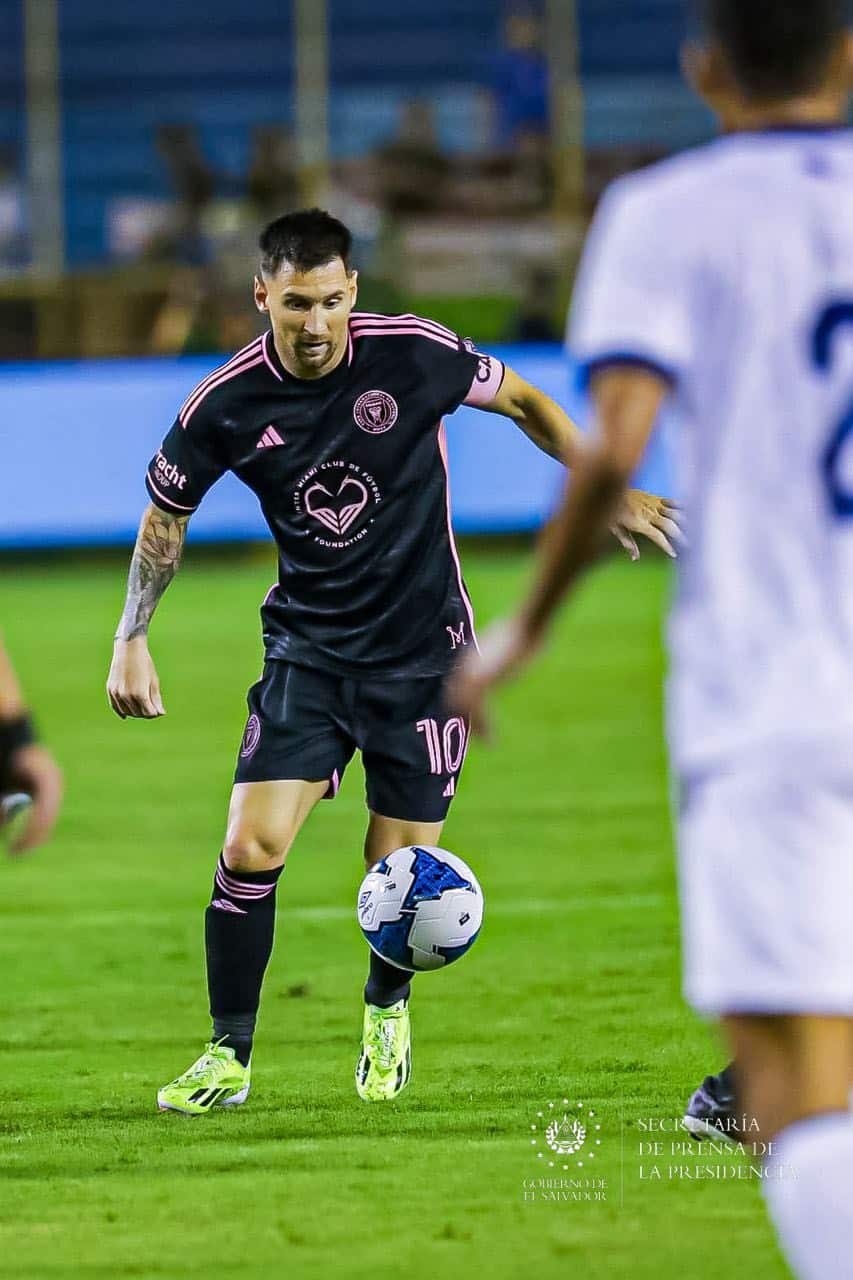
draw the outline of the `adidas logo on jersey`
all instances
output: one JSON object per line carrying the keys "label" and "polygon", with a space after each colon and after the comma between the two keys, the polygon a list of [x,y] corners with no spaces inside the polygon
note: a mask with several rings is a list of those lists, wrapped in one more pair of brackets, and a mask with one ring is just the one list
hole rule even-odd
{"label": "adidas logo on jersey", "polygon": [[274,426],[269,425],[264,431],[256,446],[257,449],[268,448],[285,444],[284,441]]}

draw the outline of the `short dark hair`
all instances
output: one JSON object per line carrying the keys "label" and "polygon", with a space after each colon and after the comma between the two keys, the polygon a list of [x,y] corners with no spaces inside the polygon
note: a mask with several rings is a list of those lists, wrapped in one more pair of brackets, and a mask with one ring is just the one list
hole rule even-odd
{"label": "short dark hair", "polygon": [[259,241],[261,271],[267,275],[275,275],[286,261],[302,271],[308,271],[340,258],[349,272],[352,237],[347,226],[318,207],[289,213],[274,220],[262,231]]}
{"label": "short dark hair", "polygon": [[739,86],[747,96],[759,101],[774,101],[801,95],[818,87],[828,68],[837,41],[846,28],[847,0],[705,0],[706,20],[710,34],[726,52]]}

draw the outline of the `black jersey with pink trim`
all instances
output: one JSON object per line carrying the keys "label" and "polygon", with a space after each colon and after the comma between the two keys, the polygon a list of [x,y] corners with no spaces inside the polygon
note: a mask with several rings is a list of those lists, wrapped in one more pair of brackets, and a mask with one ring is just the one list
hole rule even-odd
{"label": "black jersey with pink trim", "polygon": [[269,331],[207,377],[189,396],[148,469],[146,483],[152,502],[167,512],[189,515],[224,472],[233,471],[257,496],[279,550],[279,578],[261,607],[266,656],[351,676],[415,677],[444,674],[458,650],[474,642],[473,615],[452,534],[443,417],[463,403],[487,405],[499,391],[505,367],[438,323],[418,317],[352,313],[346,357],[330,374],[315,380],[299,380],[284,370]]}

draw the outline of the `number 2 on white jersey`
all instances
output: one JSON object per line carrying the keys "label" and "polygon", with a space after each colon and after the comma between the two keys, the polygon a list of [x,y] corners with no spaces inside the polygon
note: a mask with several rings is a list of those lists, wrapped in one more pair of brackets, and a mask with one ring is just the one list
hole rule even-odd
{"label": "number 2 on white jersey", "polygon": [[[832,434],[822,456],[821,461],[829,498],[834,512],[838,518],[847,519],[853,518],[853,491],[844,485],[839,466],[842,451],[853,430],[853,401],[851,401]],[[831,371],[833,356],[833,341],[838,330],[846,326],[853,326],[853,300],[840,300],[829,305],[821,312],[813,335],[812,354],[815,367],[827,374]]]}

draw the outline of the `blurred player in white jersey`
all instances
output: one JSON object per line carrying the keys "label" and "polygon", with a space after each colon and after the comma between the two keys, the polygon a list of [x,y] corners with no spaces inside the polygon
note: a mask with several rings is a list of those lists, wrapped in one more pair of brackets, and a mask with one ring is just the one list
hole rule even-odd
{"label": "blurred player in white jersey", "polygon": [[[34,726],[26,705],[18,678],[0,636],[0,840],[12,829],[9,851],[13,854],[20,854],[36,848],[49,838],[60,810],[63,784],[61,771],[48,751],[38,744]],[[14,819],[17,807],[14,801],[20,801],[21,823]]]}
{"label": "blurred player in white jersey", "polygon": [[518,670],[536,652],[557,606],[584,567],[646,445],[662,402],[673,395],[682,419],[679,467],[688,541],[670,625],[669,738],[682,789],[679,834],[686,993],[696,1009],[721,1018],[738,1063],[739,1105],[774,1145],[762,1179],[768,1206],[795,1274],[813,1280],[853,1275],[853,1128],[847,1102],[853,1067],[853,285],[853,134],[846,128],[850,53],[842,0],[707,0],[706,42],[687,51],[690,78],[721,120],[726,137],[613,185],[590,236],[575,303],[570,345],[589,370],[597,421],[540,557],[535,584],[518,615],[494,630],[457,678],[457,692],[482,721],[485,691]]}

